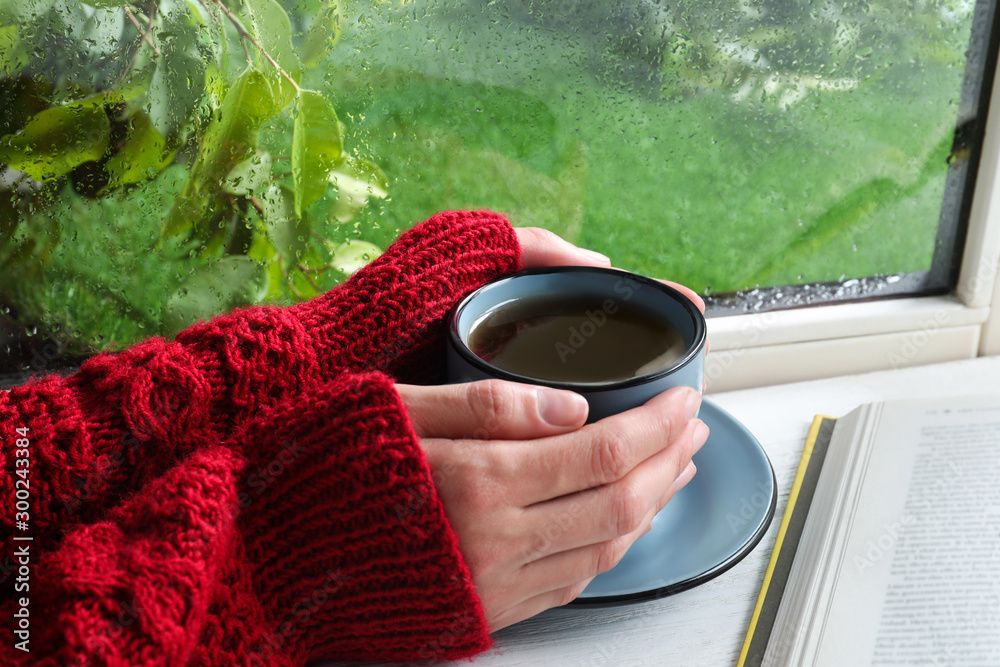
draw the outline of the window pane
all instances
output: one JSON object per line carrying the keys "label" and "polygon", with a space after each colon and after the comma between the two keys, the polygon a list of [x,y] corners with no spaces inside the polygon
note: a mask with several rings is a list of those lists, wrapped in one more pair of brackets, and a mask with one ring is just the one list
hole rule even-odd
{"label": "window pane", "polygon": [[[520,2],[448,2],[372,6],[331,75],[371,152],[383,157],[397,179],[392,204],[379,214],[397,228],[441,206],[489,206],[510,212],[518,222],[544,225],[576,242],[609,254],[621,268],[679,280],[716,296],[716,314],[781,305],[900,291],[940,291],[950,287],[967,177],[984,116],[979,103],[993,14],[989,3],[922,2],[814,3],[789,2]],[[805,284],[807,289],[752,289]]]}
{"label": "window pane", "polygon": [[865,3],[713,0],[599,2],[595,0],[455,0],[341,3],[334,0],[148,0],[129,4],[108,0],[0,0],[0,367],[39,370],[60,360],[162,334],[243,303],[304,300],[336,284],[412,224],[444,208],[492,208],[509,214],[515,224],[545,226],[581,245],[606,253],[622,268],[683,282],[712,296],[717,313],[890,292],[946,290],[952,282],[985,115],[981,104],[995,69],[992,2],[885,0]]}

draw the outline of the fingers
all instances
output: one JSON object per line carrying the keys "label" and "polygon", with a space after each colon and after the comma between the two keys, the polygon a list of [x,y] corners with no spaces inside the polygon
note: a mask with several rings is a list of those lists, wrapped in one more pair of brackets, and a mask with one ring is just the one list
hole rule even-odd
{"label": "fingers", "polygon": [[661,282],[679,291],[683,294],[704,314],[705,310],[705,304],[703,298],[691,289],[678,283],[662,280]]}
{"label": "fingers", "polygon": [[582,397],[571,392],[496,380],[438,387],[396,385],[432,470],[434,483],[494,630],[554,606],[564,604],[580,593],[593,576],[613,566],[637,538],[647,531],[656,514],[696,472],[689,460],[707,436],[707,428],[694,417],[701,401],[700,393],[685,387],[672,389],[627,412],[584,426],[588,410]]}
{"label": "fingers", "polygon": [[527,548],[525,560],[536,560],[546,555],[614,540],[641,530],[693,476],[695,471],[691,458],[707,440],[708,430],[700,420],[695,419],[688,423],[683,430],[667,447],[635,466],[629,473],[613,483],[579,493],[565,496],[527,508],[522,518],[533,537]]}
{"label": "fingers", "polygon": [[[604,542],[553,554],[527,563],[517,573],[519,585],[517,590],[506,589],[490,600],[492,609],[497,610],[488,620],[492,632],[551,608],[568,604],[582,593],[595,576],[609,570],[618,564],[632,545],[649,530],[655,512],[649,511],[641,527],[631,533]],[[518,591],[527,592],[518,597]]]}
{"label": "fingers", "polygon": [[[542,228],[516,228],[515,232],[521,249],[521,268],[532,268],[569,265],[611,267],[611,262],[608,257],[588,249],[579,248],[550,231]],[[662,282],[680,291],[704,313],[705,309],[704,301],[696,292],[685,286],[669,281]]]}
{"label": "fingers", "polygon": [[[667,494],[662,500],[660,506],[661,510],[669,499],[687,485],[696,474],[697,468],[693,462],[689,462],[683,471],[674,482]],[[702,435],[695,435],[696,449],[695,454],[707,440],[707,434],[701,442],[701,446],[697,444]]]}
{"label": "fingers", "polygon": [[498,380],[488,380],[478,382],[436,386],[396,385],[397,389],[406,407],[414,428],[420,437],[490,440],[532,440],[564,433],[577,429],[587,420],[588,406],[584,398],[573,392]]}
{"label": "fingers", "polygon": [[[519,586],[515,589],[505,587],[496,591],[480,591],[489,597],[487,608],[494,611],[488,620],[492,632],[535,615],[547,609],[567,604],[579,596],[596,576],[616,566],[635,542],[650,530],[655,515],[664,507],[671,497],[692,479],[696,471],[694,464],[689,461],[683,472],[674,481],[667,492],[645,514],[638,527],[624,535],[618,535],[606,540],[562,550],[555,543],[560,529],[547,531],[537,551],[516,574]],[[705,435],[701,431],[702,424],[694,435],[695,451],[703,444]],[[582,529],[577,524],[560,532],[568,536]]]}
{"label": "fingers", "polygon": [[605,256],[590,250],[579,248],[550,231],[542,228],[516,228],[515,232],[521,249],[521,268],[530,268],[567,265],[594,266],[605,267],[610,266],[610,260]]}
{"label": "fingers", "polygon": [[586,426],[575,433],[552,438],[542,442],[513,444],[525,470],[531,470],[535,474],[522,476],[516,492],[531,505],[615,482],[623,478],[643,461],[660,452],[679,436],[685,425],[697,413],[701,400],[699,393],[687,387],[677,387],[655,397],[642,406]]}
{"label": "fingers", "polygon": [[578,597],[590,583],[596,575],[606,571],[617,565],[634,542],[646,532],[648,526],[632,534],[607,542],[556,554],[528,564],[518,574],[521,590],[534,592],[525,599],[494,600],[494,608],[501,610],[488,620],[492,632],[551,608],[565,605]]}
{"label": "fingers", "polygon": [[580,595],[593,578],[559,588],[550,590],[513,604],[494,614],[486,614],[490,633],[492,633],[538,614],[549,609],[566,605]]}

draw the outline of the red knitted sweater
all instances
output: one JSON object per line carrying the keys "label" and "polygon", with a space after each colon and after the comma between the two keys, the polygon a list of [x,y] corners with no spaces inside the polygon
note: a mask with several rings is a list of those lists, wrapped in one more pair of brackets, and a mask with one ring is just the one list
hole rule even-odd
{"label": "red knitted sweater", "polygon": [[483,612],[431,479],[429,468],[392,381],[431,382],[441,380],[446,311],[468,290],[516,268],[520,252],[511,226],[495,213],[441,213],[404,235],[381,257],[332,292],[294,307],[251,307],[190,327],[171,341],[152,339],[122,352],[96,356],[70,377],[49,376],[0,394],[0,529],[3,541],[0,664],[77,665],[299,665],[320,658],[397,659],[461,658],[491,645]]}

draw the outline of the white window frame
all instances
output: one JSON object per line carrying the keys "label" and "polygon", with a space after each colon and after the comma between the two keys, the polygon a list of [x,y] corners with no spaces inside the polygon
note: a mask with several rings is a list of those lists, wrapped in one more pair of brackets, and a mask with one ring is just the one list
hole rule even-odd
{"label": "white window frame", "polygon": [[997,269],[1000,258],[1000,80],[993,86],[958,285],[953,294],[946,296],[905,298],[842,304],[708,319],[710,350],[706,360],[706,379],[708,392],[724,391],[1000,354],[1000,282]]}

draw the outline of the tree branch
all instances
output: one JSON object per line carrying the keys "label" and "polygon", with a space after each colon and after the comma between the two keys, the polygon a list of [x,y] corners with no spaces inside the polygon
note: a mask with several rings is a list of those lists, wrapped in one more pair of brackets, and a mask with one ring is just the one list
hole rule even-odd
{"label": "tree branch", "polygon": [[[129,7],[125,6],[123,8],[126,15],[135,27],[142,37],[143,41],[150,47],[157,56],[163,55],[153,42],[152,39],[147,31],[139,22],[134,14]],[[152,14],[150,17],[150,27],[152,24]]]}
{"label": "tree branch", "polygon": [[258,212],[261,216],[263,218],[265,214],[264,208],[260,202],[256,197],[252,196],[249,199],[250,202]]}
{"label": "tree branch", "polygon": [[252,43],[258,50],[271,64],[279,74],[289,81],[289,82],[297,92],[302,91],[297,83],[279,64],[257,40],[254,36],[249,33],[227,7],[223,4],[221,0],[199,0],[200,3],[208,9],[207,2],[211,1],[214,4],[227,16],[237,32],[241,40],[246,40]]}

